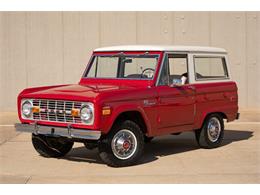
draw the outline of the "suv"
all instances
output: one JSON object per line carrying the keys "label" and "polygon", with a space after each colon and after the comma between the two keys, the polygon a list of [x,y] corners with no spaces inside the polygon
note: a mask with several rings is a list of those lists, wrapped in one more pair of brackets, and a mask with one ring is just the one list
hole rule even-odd
{"label": "suv", "polygon": [[87,67],[79,83],[71,85],[64,85],[30,88],[23,90],[18,97],[18,112],[21,123],[15,125],[17,131],[32,132],[32,143],[37,152],[44,157],[62,157],[70,151],[74,142],[82,142],[89,150],[98,147],[100,158],[110,166],[117,167],[134,165],[142,155],[145,142],[149,142],[153,137],[168,134],[178,134],[185,131],[194,131],[196,139],[201,148],[214,148],[220,146],[224,136],[224,124],[223,120],[232,121],[239,118],[237,88],[236,83],[231,80],[226,51],[220,48],[185,46],[136,46],[119,46],[100,48],[94,51]]}

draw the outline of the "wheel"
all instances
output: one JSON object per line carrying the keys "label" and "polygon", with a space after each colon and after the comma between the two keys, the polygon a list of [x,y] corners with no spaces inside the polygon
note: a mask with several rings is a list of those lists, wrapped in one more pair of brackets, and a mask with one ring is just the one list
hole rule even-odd
{"label": "wheel", "polygon": [[155,137],[150,137],[144,136],[144,142],[146,143],[150,143],[153,139]]}
{"label": "wheel", "polygon": [[41,156],[48,157],[60,157],[64,156],[70,151],[73,146],[74,143],[71,141],[65,138],[61,138],[51,137],[43,135],[38,135],[32,134],[32,143],[35,149]]}
{"label": "wheel", "polygon": [[221,145],[223,139],[224,133],[224,125],[223,118],[221,115],[217,114],[210,114],[205,120],[202,128],[198,130],[195,131],[196,139],[200,147],[205,148],[215,148]]}
{"label": "wheel", "polygon": [[102,137],[99,146],[99,154],[102,160],[108,165],[114,167],[121,167],[133,165],[138,161],[141,156],[143,152],[144,146],[144,136],[139,126],[134,122],[129,120],[125,120],[125,121],[118,123],[114,125],[109,134],[103,138]]}

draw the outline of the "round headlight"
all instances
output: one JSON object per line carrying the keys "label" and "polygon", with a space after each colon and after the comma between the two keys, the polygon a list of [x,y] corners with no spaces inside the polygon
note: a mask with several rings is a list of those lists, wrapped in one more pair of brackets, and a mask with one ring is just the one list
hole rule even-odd
{"label": "round headlight", "polygon": [[23,101],[22,108],[22,113],[25,117],[29,118],[32,112],[32,108],[33,106],[31,101],[27,100],[24,102]]}
{"label": "round headlight", "polygon": [[80,115],[81,119],[85,122],[90,122],[92,120],[93,116],[93,108],[89,105],[85,105],[81,108],[80,113]]}

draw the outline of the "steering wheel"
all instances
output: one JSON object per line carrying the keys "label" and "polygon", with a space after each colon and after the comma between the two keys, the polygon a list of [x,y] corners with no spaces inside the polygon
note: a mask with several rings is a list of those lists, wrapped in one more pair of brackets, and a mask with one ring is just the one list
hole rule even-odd
{"label": "steering wheel", "polygon": [[150,68],[145,68],[142,72],[141,74],[141,78],[144,78],[144,75],[148,77],[148,78],[152,78],[154,74],[155,70],[156,69]]}

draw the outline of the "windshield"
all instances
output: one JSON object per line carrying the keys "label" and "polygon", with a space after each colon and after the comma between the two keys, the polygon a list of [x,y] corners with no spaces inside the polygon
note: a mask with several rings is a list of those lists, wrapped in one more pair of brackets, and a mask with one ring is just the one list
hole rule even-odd
{"label": "windshield", "polygon": [[147,55],[116,55],[118,56],[113,55],[107,56],[109,55],[103,55],[93,56],[93,58],[89,68],[84,77],[91,78],[109,78],[132,79],[142,79],[149,80],[153,79],[156,67],[158,61],[159,55],[151,55],[145,54]]}

